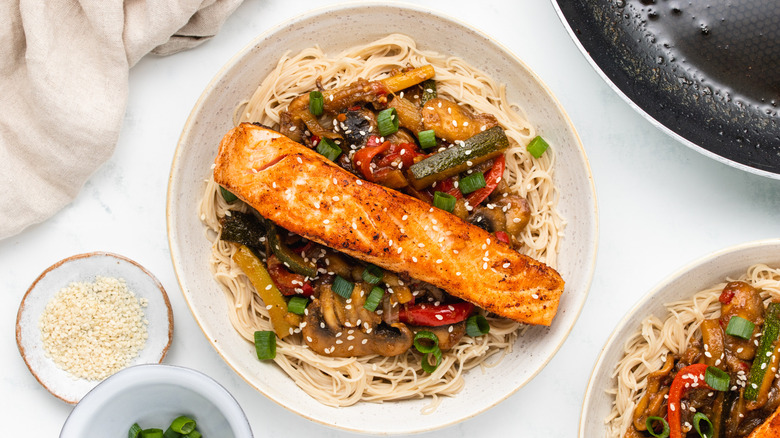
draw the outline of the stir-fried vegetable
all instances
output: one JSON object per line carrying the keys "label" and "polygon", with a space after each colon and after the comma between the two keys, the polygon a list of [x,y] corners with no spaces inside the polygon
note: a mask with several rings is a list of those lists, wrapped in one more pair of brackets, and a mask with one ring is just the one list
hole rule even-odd
{"label": "stir-fried vegetable", "polygon": [[469,336],[476,337],[484,335],[489,333],[490,328],[489,324],[484,316],[480,315],[475,315],[468,318],[466,322],[466,332]]}
{"label": "stir-fried vegetable", "polygon": [[778,353],[775,351],[778,337],[780,333],[780,303],[770,303],[767,309],[767,314],[755,358],[750,369],[748,383],[745,389],[744,396],[746,400],[754,401],[758,399],[760,395],[765,398],[771,386],[774,372],[766,372],[772,368],[772,364],[776,370],[778,359]]}
{"label": "stir-fried vegetable", "polygon": [[418,304],[406,306],[401,309],[399,315],[400,321],[408,324],[424,326],[438,326],[452,324],[465,320],[472,312],[474,308],[473,304],[466,302],[460,302],[458,303],[438,305],[424,304]]}
{"label": "stir-fried vegetable", "polygon": [[276,348],[276,334],[272,331],[254,331],[254,343],[258,360],[270,360],[275,358]]}
{"label": "stir-fried vegetable", "polygon": [[425,105],[428,101],[432,99],[437,98],[438,94],[437,93],[437,87],[435,81],[431,79],[424,81],[420,84],[422,89],[421,101],[421,105]]}
{"label": "stir-fried vegetable", "polygon": [[535,138],[531,140],[527,147],[528,152],[535,158],[540,158],[543,154],[549,147],[548,143],[540,136],[536,136]]}
{"label": "stir-fried vegetable", "polygon": [[276,287],[272,281],[268,272],[261,261],[254,255],[250,249],[242,245],[237,250],[232,257],[232,259],[249,279],[268,310],[272,325],[276,334],[280,338],[284,338],[292,333],[297,324],[291,324],[288,320],[287,304],[282,294]]}
{"label": "stir-fried vegetable", "polygon": [[316,268],[313,264],[307,261],[299,254],[293,251],[284,244],[281,240],[275,225],[269,224],[267,234],[269,247],[275,256],[287,267],[294,272],[311,278],[315,277],[317,273]]}
{"label": "stir-fried vegetable", "polygon": [[426,65],[389,77],[380,81],[387,89],[391,93],[395,93],[418,84],[434,77],[435,71],[432,65]]}
{"label": "stir-fried vegetable", "polygon": [[411,166],[408,172],[410,183],[414,188],[420,190],[430,185],[434,182],[443,180],[458,174],[474,166],[504,153],[509,144],[503,129],[499,127],[494,127],[472,137],[463,142],[431,156]]}
{"label": "stir-fried vegetable", "polygon": [[492,167],[484,176],[485,186],[469,194],[469,195],[466,199],[470,205],[474,206],[478,205],[490,196],[496,188],[501,180],[502,179],[505,167],[505,155],[501,155],[496,158]]}
{"label": "stir-fried vegetable", "polygon": [[681,426],[681,401],[690,386],[695,383],[698,387],[709,387],[705,381],[705,376],[708,366],[705,364],[693,364],[682,369],[676,374],[669,391],[669,395],[667,407],[667,416],[670,428],[670,438],[682,438]]}
{"label": "stir-fried vegetable", "polygon": [[220,238],[223,240],[238,243],[253,248],[258,248],[264,246],[266,231],[265,225],[251,213],[247,213],[231,210],[229,215],[224,216],[220,221],[222,229]]}

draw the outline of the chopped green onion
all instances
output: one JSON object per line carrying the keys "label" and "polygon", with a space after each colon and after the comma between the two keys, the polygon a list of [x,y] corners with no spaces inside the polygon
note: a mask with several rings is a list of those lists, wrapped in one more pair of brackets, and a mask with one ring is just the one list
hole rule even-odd
{"label": "chopped green onion", "polygon": [[385,291],[380,287],[376,286],[373,287],[366,300],[363,306],[366,309],[372,312],[375,311],[384,295]]}
{"label": "chopped green onion", "polygon": [[476,337],[484,335],[488,333],[490,329],[490,327],[485,317],[481,315],[475,315],[468,318],[466,324],[466,332],[469,336]]}
{"label": "chopped green onion", "polygon": [[418,134],[418,138],[421,149],[426,149],[434,147],[437,145],[436,141],[435,132],[431,128],[431,130],[420,131]]}
{"label": "chopped green onion", "polygon": [[463,194],[468,194],[473,192],[486,186],[486,182],[484,176],[481,172],[477,172],[460,179],[458,187]]}
{"label": "chopped green onion", "polygon": [[315,116],[319,116],[323,113],[324,109],[324,99],[322,93],[319,91],[313,91],[309,93],[309,107],[310,113]]}
{"label": "chopped green onion", "polygon": [[377,118],[377,125],[380,135],[384,137],[394,133],[398,131],[399,127],[399,122],[396,109],[394,108],[388,108],[378,113]]}
{"label": "chopped green onion", "polygon": [[[704,414],[698,411],[693,418],[693,424],[700,437],[701,438],[712,438],[714,429],[713,425],[709,418]],[[702,431],[702,421],[703,423],[705,431]]]}
{"label": "chopped green onion", "polygon": [[375,285],[380,282],[384,275],[384,271],[380,268],[372,264],[368,264],[362,274],[362,279],[368,283]]}
{"label": "chopped green onion", "polygon": [[729,389],[730,379],[729,375],[724,371],[718,368],[713,366],[709,366],[706,370],[705,375],[705,383],[715,390],[720,391],[726,391]]}
{"label": "chopped green onion", "polygon": [[202,434],[198,431],[196,430],[194,430],[188,434],[182,436],[184,437],[181,438],[202,438]]}
{"label": "chopped green onion", "polygon": [[532,156],[536,158],[540,158],[543,153],[548,149],[549,145],[541,136],[537,136],[527,145],[527,150]]}
{"label": "chopped green onion", "polygon": [[438,349],[438,337],[433,333],[429,331],[423,330],[415,334],[414,341],[414,345],[417,350],[421,353],[430,353]]}
{"label": "chopped green onion", "polygon": [[274,331],[254,331],[254,342],[257,356],[259,360],[267,360],[274,359],[276,354],[276,337]]}
{"label": "chopped green onion", "polygon": [[[646,419],[645,423],[647,431],[654,437],[659,438],[668,438],[670,434],[670,427],[668,423],[664,418],[656,416],[651,416]],[[652,425],[656,421],[661,423],[663,426],[663,430],[659,433],[655,432],[655,430]]]}
{"label": "chopped green onion", "polygon": [[143,438],[163,438],[163,432],[161,429],[155,428],[150,428],[142,431],[141,436]]}
{"label": "chopped green onion", "polygon": [[444,210],[448,212],[453,212],[456,202],[457,201],[455,197],[449,194],[438,191],[435,191],[434,196],[434,206],[440,209]]}
{"label": "chopped green onion", "polygon": [[332,287],[332,290],[344,298],[348,299],[351,297],[354,287],[354,283],[346,280],[340,276],[337,275],[334,280]]}
{"label": "chopped green onion", "polygon": [[294,296],[290,298],[287,304],[287,308],[288,312],[295,313],[293,314],[303,315],[307,306],[309,302],[308,298],[300,296]]}
{"label": "chopped green onion", "polygon": [[327,138],[322,138],[318,144],[316,148],[317,152],[329,159],[329,160],[334,161],[340,156],[343,150],[331,140]]}
{"label": "chopped green onion", "polygon": [[139,438],[143,431],[140,426],[136,423],[134,423],[130,428],[128,432],[128,438]]}
{"label": "chopped green onion", "polygon": [[187,434],[194,430],[196,426],[196,423],[193,419],[186,416],[180,416],[173,420],[170,427],[175,431],[182,434]]}
{"label": "chopped green onion", "polygon": [[231,203],[237,200],[239,198],[232,193],[223,187],[220,186],[221,195],[226,202]]}
{"label": "chopped green onion", "polygon": [[755,328],[755,324],[750,321],[738,316],[732,316],[727,326],[726,331],[727,335],[735,336],[744,339],[750,339]]}
{"label": "chopped green onion", "polygon": [[[438,346],[432,352],[424,354],[421,363],[421,367],[423,371],[430,374],[434,372],[440,364],[442,360],[442,353]],[[430,364],[430,357],[433,356],[436,360],[435,364]]]}
{"label": "chopped green onion", "polygon": [[163,438],[181,438],[182,434],[173,430],[172,426],[169,426],[165,431],[163,434]]}

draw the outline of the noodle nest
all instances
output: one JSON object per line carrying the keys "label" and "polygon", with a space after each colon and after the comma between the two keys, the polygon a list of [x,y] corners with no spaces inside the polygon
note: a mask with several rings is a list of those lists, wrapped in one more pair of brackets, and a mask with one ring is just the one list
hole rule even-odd
{"label": "noodle nest", "polygon": [[721,305],[718,300],[726,284],[731,281],[744,281],[760,291],[766,305],[771,301],[780,301],[780,268],[775,269],[763,264],[752,265],[740,278],[727,279],[695,294],[689,299],[669,303],[665,305],[670,315],[663,321],[653,315],[642,322],[641,329],[626,341],[624,348],[625,354],[623,358],[616,366],[613,375],[616,379],[617,388],[606,391],[615,396],[612,410],[606,421],[608,438],[620,438],[624,436],[633,419],[635,406],[644,394],[647,375],[662,368],[668,354],[682,354],[693,340],[701,336],[699,328],[704,319],[719,318]]}
{"label": "noodle nest", "polygon": [[[510,140],[504,177],[510,185],[510,191],[526,198],[531,207],[532,219],[524,231],[522,252],[553,267],[565,223],[557,212],[558,194],[553,182],[554,145],[539,159],[532,158],[524,146],[537,134],[520,109],[507,101],[506,89],[461,59],[419,50],[413,40],[403,35],[394,34],[370,43],[354,47],[330,56],[317,47],[306,49],[295,55],[283,55],[274,69],[261,83],[251,98],[236,109],[234,123],[255,122],[278,128],[281,113],[296,96],[315,89],[318,78],[326,89],[344,87],[359,78],[373,80],[388,76],[393,69],[430,64],[434,66],[438,94],[471,108],[474,112],[494,114]],[[321,403],[331,406],[349,406],[361,401],[378,402],[431,396],[431,401],[422,412],[433,412],[443,396],[452,396],[464,387],[464,371],[478,367],[485,370],[496,365],[508,353],[524,326],[513,321],[488,315],[490,333],[479,337],[464,337],[456,347],[443,353],[442,364],[431,374],[424,373],[420,366],[420,354],[412,350],[395,357],[368,356],[349,358],[331,358],[320,355],[309,349],[297,333],[278,341],[275,362],[303,390]],[[206,182],[199,210],[201,220],[207,227],[207,237],[213,243],[209,267],[216,281],[221,285],[228,303],[230,321],[240,335],[252,343],[254,331],[272,329],[267,311],[248,279],[231,259],[235,246],[219,239],[219,220],[230,209],[242,210],[247,206],[228,205],[221,196],[219,187],[210,177]]]}

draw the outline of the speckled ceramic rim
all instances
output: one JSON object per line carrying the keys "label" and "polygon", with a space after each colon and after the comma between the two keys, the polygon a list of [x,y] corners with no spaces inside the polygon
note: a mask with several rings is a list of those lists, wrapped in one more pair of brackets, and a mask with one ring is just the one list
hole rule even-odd
{"label": "speckled ceramic rim", "polygon": [[[171,199],[176,195],[172,192],[177,170],[176,166],[182,151],[182,144],[188,136],[188,132],[195,123],[195,115],[212,88],[222,80],[225,75],[257,46],[284,29],[327,12],[389,6],[404,10],[432,15],[448,21],[459,27],[467,29],[488,40],[514,62],[522,66],[534,79],[556,105],[560,113],[570,128],[576,141],[575,145],[582,157],[586,157],[582,143],[573,124],[552,92],[536,74],[510,50],[490,37],[486,33],[460,21],[437,11],[403,3],[362,2],[342,4],[316,9],[291,19],[270,29],[254,39],[226,63],[207,86],[204,92],[199,98],[186,122],[173,160],[169,182],[167,211],[169,244],[171,248],[171,255],[177,277],[182,290],[186,290],[176,259],[177,254],[175,242],[177,236],[173,225]],[[593,200],[592,212],[594,220],[589,236],[593,238],[593,246],[584,255],[587,266],[581,269],[585,273],[586,281],[581,286],[584,290],[579,302],[565,311],[574,313],[571,323],[552,351],[527,379],[507,393],[496,399],[490,404],[473,411],[468,414],[443,422],[424,427],[389,432],[369,431],[343,425],[334,425],[282,403],[237,370],[231,360],[214,340],[210,331],[205,328],[197,316],[194,318],[206,337],[225,362],[229,366],[251,386],[279,405],[310,420],[329,427],[355,432],[387,435],[396,434],[410,434],[436,430],[450,426],[473,417],[493,407],[515,393],[534,378],[545,367],[567,339],[582,310],[593,278],[598,244],[598,212],[595,187],[589,164],[585,158],[585,166]],[[198,314],[187,293],[183,293],[193,315]]]}
{"label": "speckled ceramic rim", "polygon": [[15,335],[18,348],[23,359],[30,372],[41,385],[54,396],[70,404],[76,404],[80,400],[70,400],[58,394],[51,388],[46,385],[28,360],[22,338],[22,332],[21,321],[27,299],[42,279],[52,271],[59,268],[65,264],[75,260],[88,258],[96,256],[105,257],[112,257],[129,263],[135,266],[146,274],[153,281],[160,292],[167,308],[167,312],[169,324],[167,334],[167,342],[160,354],[158,362],[159,364],[166,356],[172,340],[173,330],[173,313],[168,296],[162,285],[152,273],[136,262],[130,259],[120,255],[106,252],[90,252],[69,257],[59,261],[52,265],[41,273],[31,285],[23,297],[18,310],[17,315]]}
{"label": "speckled ceramic rim", "polygon": [[99,409],[102,399],[113,397],[118,391],[127,390],[126,381],[137,382],[144,384],[158,384],[182,382],[191,391],[200,394],[217,406],[228,422],[238,438],[252,438],[253,434],[248,420],[240,405],[230,392],[210,376],[196,370],[177,366],[156,364],[135,365],[122,370],[107,378],[84,396],[82,400],[73,410],[66,420],[61,431],[60,436],[64,433],[72,422],[84,411],[94,411]]}
{"label": "speckled ceramic rim", "polygon": [[[707,255],[688,264],[666,278],[637,302],[634,306],[621,320],[608,338],[597,359],[587,386],[582,406],[580,418],[579,433],[579,438],[589,438],[586,424],[591,407],[591,399],[596,391],[605,391],[607,388],[595,388],[595,382],[602,373],[612,373],[612,368],[606,368],[610,365],[605,364],[605,358],[607,354],[616,348],[622,349],[626,338],[631,335],[637,330],[638,326],[629,327],[628,325],[635,314],[642,313],[647,313],[646,307],[660,292],[666,289],[678,279],[691,272],[701,269],[716,260],[727,255],[765,248],[768,254],[772,249],[780,254],[780,239],[766,239],[737,245],[720,250]],[[691,294],[697,291],[690,291]],[[755,263],[760,263],[756,259]]]}

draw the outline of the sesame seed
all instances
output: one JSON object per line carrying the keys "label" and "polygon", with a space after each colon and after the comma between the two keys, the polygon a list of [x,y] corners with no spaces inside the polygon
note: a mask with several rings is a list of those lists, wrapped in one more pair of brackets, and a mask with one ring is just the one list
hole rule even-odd
{"label": "sesame seed", "polygon": [[301,164],[302,164],[302,160],[300,156],[299,156],[297,157],[296,157],[298,162]]}
{"label": "sesame seed", "polygon": [[123,279],[97,276],[95,282],[74,282],[57,292],[47,304],[39,320],[39,325],[44,352],[60,368],[77,377],[92,380],[101,380],[125,367],[144,347],[148,338],[147,323],[142,308],[148,304],[148,300],[136,298]]}

